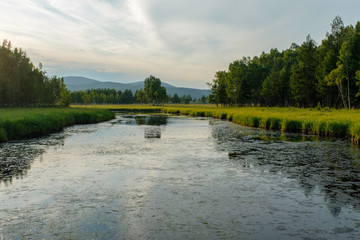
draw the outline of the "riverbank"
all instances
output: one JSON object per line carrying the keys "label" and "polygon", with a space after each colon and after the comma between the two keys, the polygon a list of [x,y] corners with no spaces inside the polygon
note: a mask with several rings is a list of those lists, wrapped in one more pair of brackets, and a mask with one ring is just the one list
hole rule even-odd
{"label": "riverbank", "polygon": [[61,131],[65,127],[77,124],[85,124],[96,123],[112,119],[115,115],[114,113],[106,109],[74,108],[2,108],[0,111],[0,142],[3,142],[41,136],[55,132]]}
{"label": "riverbank", "polygon": [[158,106],[136,105],[90,105],[86,108],[100,108],[121,111],[147,111],[160,111],[164,113],[195,116],[212,117],[222,119],[226,119],[235,123],[251,127],[257,127],[272,130],[280,130],[286,132],[297,132],[322,136],[348,138],[358,145],[360,144],[360,110],[351,110],[343,109],[339,110],[326,108],[322,109],[314,109],[310,108],[306,109],[296,108],[277,108],[255,107],[217,107],[214,105],[172,105]]}

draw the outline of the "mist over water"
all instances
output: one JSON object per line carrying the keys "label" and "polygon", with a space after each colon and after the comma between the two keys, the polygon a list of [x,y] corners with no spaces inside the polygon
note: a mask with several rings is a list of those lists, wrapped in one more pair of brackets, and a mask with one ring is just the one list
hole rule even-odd
{"label": "mist over water", "polygon": [[244,127],[224,121],[209,119],[144,115],[118,115],[116,119],[105,123],[70,127],[63,132],[43,138],[0,144],[0,238],[9,239],[132,239],[358,239],[360,235],[360,150],[344,140],[324,139],[296,134],[288,134]]}

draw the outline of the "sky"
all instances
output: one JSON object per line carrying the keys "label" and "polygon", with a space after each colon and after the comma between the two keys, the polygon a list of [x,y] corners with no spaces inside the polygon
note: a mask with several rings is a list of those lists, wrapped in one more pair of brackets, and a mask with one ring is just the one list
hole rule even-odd
{"label": "sky", "polygon": [[230,63],[245,56],[255,57],[274,48],[281,50],[289,48],[292,43],[302,44],[309,33],[319,45],[331,28],[332,21],[338,14],[343,20],[345,25],[355,25],[360,19],[360,0],[254,0],[250,1],[238,0],[69,0],[0,0],[0,41],[6,39],[12,42],[13,47],[23,48],[36,66],[41,62],[49,76],[82,76],[102,81],[127,82],[143,81],[148,75],[153,75],[170,84],[181,87],[208,88],[206,83],[211,82],[216,72],[227,69]]}

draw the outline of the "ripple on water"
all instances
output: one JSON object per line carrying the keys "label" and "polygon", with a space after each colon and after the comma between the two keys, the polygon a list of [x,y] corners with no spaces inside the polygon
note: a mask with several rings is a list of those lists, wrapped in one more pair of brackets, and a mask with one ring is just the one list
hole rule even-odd
{"label": "ripple on water", "polygon": [[324,239],[357,239],[360,235],[359,229],[360,209],[359,177],[360,173],[359,151],[344,140],[328,140],[304,135],[275,132],[238,126],[226,121],[178,117],[142,116],[126,115],[106,123],[70,127],[61,133],[38,139],[0,144],[0,238],[9,239],[120,239],[124,238],[137,239]]}

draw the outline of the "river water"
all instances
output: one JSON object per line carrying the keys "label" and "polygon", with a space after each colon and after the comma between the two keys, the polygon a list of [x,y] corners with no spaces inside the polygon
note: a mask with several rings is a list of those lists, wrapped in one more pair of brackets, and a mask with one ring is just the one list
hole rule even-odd
{"label": "river water", "polygon": [[105,123],[70,127],[60,133],[41,138],[0,144],[0,239],[360,239],[360,151],[346,140],[324,139],[296,134],[288,134],[239,126],[225,121],[209,119],[178,117],[135,115],[118,115],[116,119]]}

